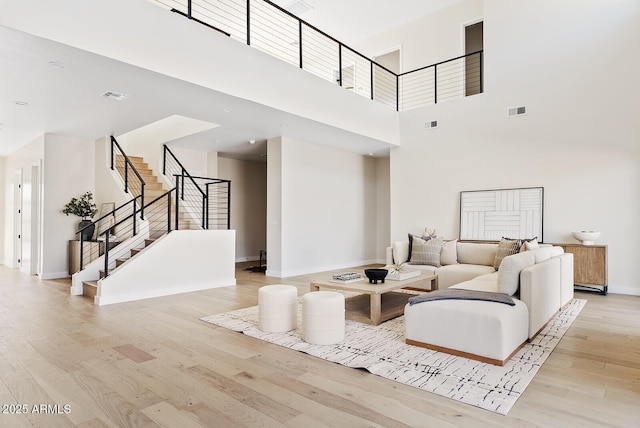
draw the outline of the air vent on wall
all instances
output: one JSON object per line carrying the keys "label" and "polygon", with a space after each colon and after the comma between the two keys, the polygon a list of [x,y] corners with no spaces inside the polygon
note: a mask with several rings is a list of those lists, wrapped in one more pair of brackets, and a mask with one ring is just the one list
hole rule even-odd
{"label": "air vent on wall", "polygon": [[297,0],[285,7],[286,10],[297,16],[299,16],[309,11],[313,10],[313,7],[305,2],[301,0]]}
{"label": "air vent on wall", "polygon": [[519,116],[526,114],[526,107],[524,106],[520,106],[522,107],[515,107],[509,108],[508,112],[508,116],[510,117]]}
{"label": "air vent on wall", "polygon": [[125,99],[129,97],[129,95],[119,93],[111,91],[107,91],[100,95],[107,98],[114,99],[120,101]]}
{"label": "air vent on wall", "polygon": [[429,122],[425,122],[424,127],[426,129],[432,129],[437,127],[438,126],[438,122],[436,121],[431,121]]}

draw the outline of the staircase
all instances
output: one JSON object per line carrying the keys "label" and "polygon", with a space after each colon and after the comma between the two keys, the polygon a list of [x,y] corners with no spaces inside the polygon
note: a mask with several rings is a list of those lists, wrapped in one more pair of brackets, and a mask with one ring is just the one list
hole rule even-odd
{"label": "staircase", "polygon": [[[150,239],[156,239],[167,233],[167,226],[169,209],[171,210],[172,226],[175,225],[175,197],[171,202],[171,208],[168,207],[167,198],[157,202],[152,210],[145,211],[145,219],[149,221],[150,225]],[[132,156],[127,156],[145,183],[145,203],[149,203],[166,194],[169,189],[166,189],[152,170],[142,157]],[[197,222],[189,219],[185,211],[181,209],[178,215],[178,229],[201,229]],[[116,155],[115,160],[115,167],[122,177],[124,177],[125,171],[125,163],[124,156],[120,155]],[[134,197],[139,196],[141,192],[139,187],[132,187],[130,190]]]}
{"label": "staircase", "polygon": [[[169,215],[171,220],[171,229],[176,229],[175,209],[176,197],[171,198],[171,204],[166,196],[168,191],[142,157],[128,156],[129,160],[144,182],[144,190],[145,204],[149,204],[158,199],[155,203],[145,209],[144,217],[149,223],[149,239],[144,240],[144,245],[130,250],[129,255],[115,260],[115,269],[110,269],[110,273],[142,251],[160,237],[169,232]],[[180,209],[178,214],[177,229],[202,229],[199,222],[191,220],[184,209]],[[97,293],[97,280],[82,281],[83,296],[94,298]],[[114,166],[122,178],[128,173],[125,167],[125,158],[121,155],[115,155]],[[142,194],[142,186],[133,184],[128,190],[134,198]],[[104,277],[104,270],[100,270],[100,278]]]}

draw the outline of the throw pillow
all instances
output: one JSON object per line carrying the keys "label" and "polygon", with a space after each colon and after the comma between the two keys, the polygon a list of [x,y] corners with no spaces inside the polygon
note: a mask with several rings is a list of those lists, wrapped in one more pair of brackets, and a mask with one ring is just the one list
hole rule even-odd
{"label": "throw pillow", "polygon": [[504,257],[499,268],[497,280],[498,288],[498,292],[513,295],[519,290],[520,281],[520,272],[524,269],[535,264],[535,255],[531,252],[524,252]]}
{"label": "throw pillow", "polygon": [[429,265],[437,267],[441,267],[440,256],[442,245],[442,238],[435,238],[426,240],[413,236],[413,245],[412,252],[409,263],[412,264],[418,264]]}
{"label": "throw pillow", "polygon": [[529,251],[540,248],[537,239],[533,239],[533,240],[525,242],[523,246],[522,247],[521,251]]}
{"label": "throw pillow", "polygon": [[455,240],[444,241],[442,247],[440,257],[440,261],[441,265],[447,265],[458,264],[457,257],[457,239],[453,239]]}
{"label": "throw pillow", "polygon": [[498,270],[503,259],[508,256],[515,254],[519,252],[520,248],[521,240],[513,240],[506,238],[502,238],[497,247],[496,254],[494,261],[494,269]]}
{"label": "throw pillow", "polygon": [[412,251],[413,247],[413,237],[421,239],[425,241],[432,239],[432,236],[422,236],[414,235],[410,233],[408,233],[408,239],[409,243],[408,250],[408,259],[406,260],[410,260],[411,258]]}
{"label": "throw pillow", "polygon": [[[521,241],[521,245],[520,252],[528,251],[529,249],[538,248],[538,246],[537,235],[536,237],[528,239],[522,239]],[[535,245],[535,247],[531,246],[531,248],[527,248],[526,244],[528,243],[532,245]]]}

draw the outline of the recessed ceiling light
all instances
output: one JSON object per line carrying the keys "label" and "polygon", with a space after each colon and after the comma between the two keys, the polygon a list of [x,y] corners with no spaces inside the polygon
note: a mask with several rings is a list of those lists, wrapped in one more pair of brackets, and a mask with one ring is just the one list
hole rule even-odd
{"label": "recessed ceiling light", "polygon": [[253,139],[251,139],[250,141],[249,139],[249,144],[253,145],[254,144],[257,142]]}
{"label": "recessed ceiling light", "polygon": [[49,61],[48,64],[53,67],[64,69],[65,67],[64,63],[57,61]]}
{"label": "recessed ceiling light", "polygon": [[231,109],[227,107],[223,107],[222,110],[222,111],[226,113],[230,113],[231,111]]}
{"label": "recessed ceiling light", "polygon": [[25,101],[21,101],[17,100],[19,101],[14,101],[15,104],[21,106],[28,106],[29,104],[29,103]]}
{"label": "recessed ceiling light", "polygon": [[129,97],[129,95],[115,92],[113,91],[107,91],[100,95],[104,97],[121,101]]}

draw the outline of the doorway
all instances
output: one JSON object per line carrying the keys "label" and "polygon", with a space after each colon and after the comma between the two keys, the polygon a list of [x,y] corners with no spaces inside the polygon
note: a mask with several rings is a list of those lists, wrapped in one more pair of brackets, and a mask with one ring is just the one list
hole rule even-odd
{"label": "doorway", "polygon": [[[396,107],[397,100],[396,87],[396,76],[379,67],[374,67],[373,73],[374,85],[374,99],[384,103],[394,108]],[[384,67],[394,73],[399,74],[401,67],[401,53],[400,48],[394,48],[390,50],[374,56],[373,59],[376,63]]]}
{"label": "doorway", "polygon": [[14,173],[14,205],[13,203],[14,211],[13,216],[14,220],[13,237],[13,256],[12,269],[18,269],[21,267],[22,257],[22,169],[19,170]]}
{"label": "doorway", "polygon": [[[483,63],[481,54],[476,54],[465,57],[465,96],[475,95],[483,92]],[[465,56],[483,50],[483,22],[481,21],[464,27]]]}

